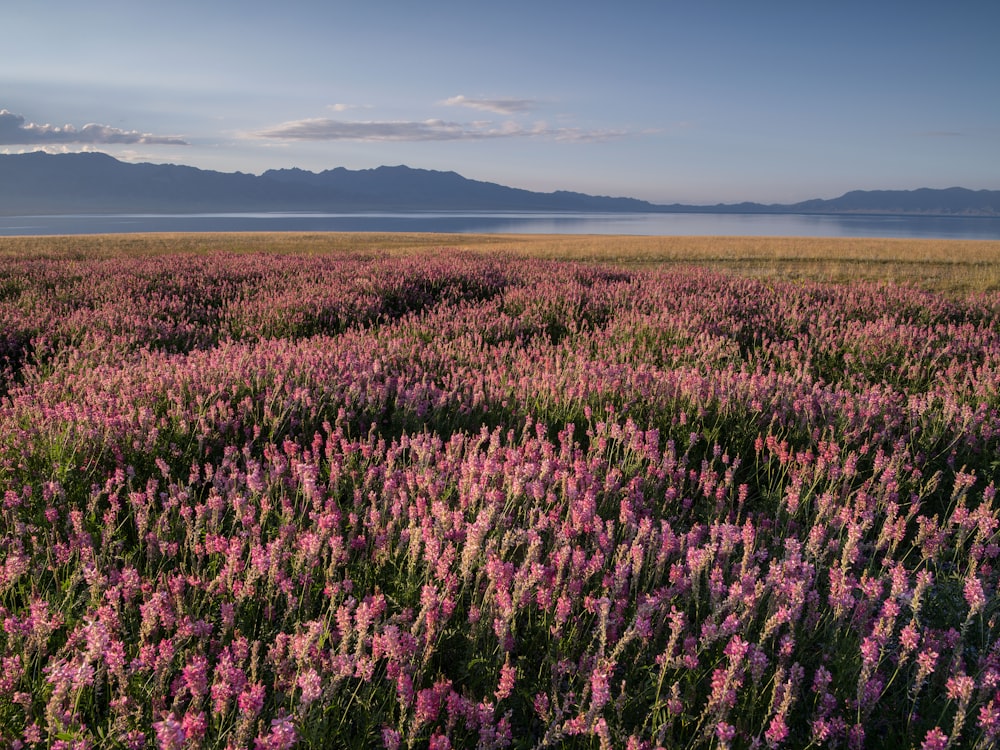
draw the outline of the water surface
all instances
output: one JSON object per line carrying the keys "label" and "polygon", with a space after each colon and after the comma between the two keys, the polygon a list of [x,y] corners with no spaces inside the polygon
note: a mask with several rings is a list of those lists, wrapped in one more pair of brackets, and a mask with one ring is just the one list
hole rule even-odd
{"label": "water surface", "polygon": [[283,213],[127,214],[102,215],[90,214],[35,216],[0,216],[0,235],[52,235],[153,232],[281,232],[285,231],[408,232],[543,234],[772,236],[971,239],[1000,239],[1000,218],[974,217],[890,216],[886,215],[842,216],[795,214],[473,212],[329,213]]}

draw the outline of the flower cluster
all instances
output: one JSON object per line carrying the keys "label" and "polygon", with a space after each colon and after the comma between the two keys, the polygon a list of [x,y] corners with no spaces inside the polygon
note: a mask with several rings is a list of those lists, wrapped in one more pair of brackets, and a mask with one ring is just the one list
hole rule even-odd
{"label": "flower cluster", "polygon": [[696,270],[638,271],[444,252],[413,258],[217,254],[61,261],[0,259],[0,477],[0,744],[17,748],[134,748],[483,747],[862,747],[873,740],[903,747],[992,747],[1000,738],[1000,632],[997,593],[1000,546],[1000,296],[951,299],[904,286],[766,283]]}

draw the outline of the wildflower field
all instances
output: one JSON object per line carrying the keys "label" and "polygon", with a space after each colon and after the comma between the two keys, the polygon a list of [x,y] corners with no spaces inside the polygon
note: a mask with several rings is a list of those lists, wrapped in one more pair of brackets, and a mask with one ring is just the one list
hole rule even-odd
{"label": "wildflower field", "polygon": [[768,280],[690,266],[646,269],[441,250],[409,255],[236,252],[55,257],[8,254],[0,258],[0,744],[12,748],[503,748],[994,747],[1000,735],[1000,502],[1000,292],[945,294],[899,283]]}

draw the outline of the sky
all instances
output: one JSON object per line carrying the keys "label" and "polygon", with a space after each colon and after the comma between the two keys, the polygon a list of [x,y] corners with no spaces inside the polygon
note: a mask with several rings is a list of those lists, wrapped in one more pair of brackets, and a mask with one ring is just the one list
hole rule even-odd
{"label": "sky", "polygon": [[229,172],[295,167],[316,172],[337,167],[356,169],[402,164],[538,191],[568,190],[670,203],[788,202],[837,196],[851,189],[1000,188],[1000,3],[995,0],[839,0],[835,3],[809,0],[518,0],[342,1],[334,0],[174,0],[163,4],[134,0],[5,0],[0,7],[0,153],[101,151],[126,161],[181,164]]}

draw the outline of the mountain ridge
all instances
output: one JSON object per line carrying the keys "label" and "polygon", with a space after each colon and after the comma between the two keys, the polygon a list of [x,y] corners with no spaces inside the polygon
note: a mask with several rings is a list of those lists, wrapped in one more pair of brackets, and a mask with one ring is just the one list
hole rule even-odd
{"label": "mountain ridge", "polygon": [[854,190],[832,199],[812,199],[791,204],[723,203],[711,205],[657,204],[634,198],[590,195],[572,191],[537,192],[462,177],[458,172],[417,169],[402,165],[355,170],[338,167],[315,173],[298,168],[270,169],[260,175],[239,172],[221,172],[174,164],[127,163],[100,152],[61,154],[33,153],[0,156],[0,214],[15,215],[81,213],[194,213],[280,211],[325,212],[402,211],[521,211],[706,213],[762,213],[869,214],[956,216],[1000,216],[1000,191],[960,188],[901,190]]}

